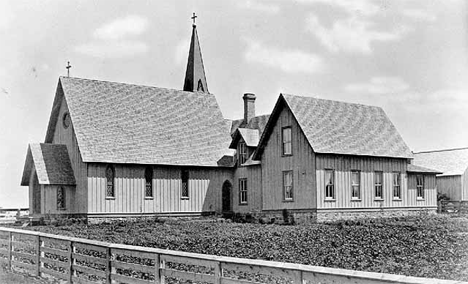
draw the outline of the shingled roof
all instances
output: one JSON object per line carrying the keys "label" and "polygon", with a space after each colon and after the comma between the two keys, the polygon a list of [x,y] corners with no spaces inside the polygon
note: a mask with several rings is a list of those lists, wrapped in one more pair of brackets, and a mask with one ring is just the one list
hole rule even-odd
{"label": "shingled roof", "polygon": [[25,164],[22,177],[21,185],[28,185],[31,172],[34,166],[38,178],[39,184],[68,185],[75,185],[76,183],[73,171],[69,157],[66,145],[56,144],[40,144],[38,143],[29,145]]}
{"label": "shingled roof", "polygon": [[317,153],[337,154],[371,156],[405,158],[412,158],[412,153],[396,129],[383,110],[379,107],[299,96],[281,94],[259,143],[259,148],[254,158],[257,159],[263,150],[262,145],[267,140],[275,119],[284,106],[290,109],[313,150]]}
{"label": "shingled roof", "polygon": [[[103,81],[76,78],[60,77],[57,96],[63,95],[66,100],[82,158],[84,162],[128,163],[141,164],[155,164],[217,166],[217,162],[227,150],[230,142],[229,128],[223,117],[213,94],[197,92],[190,92],[161,88]],[[56,97],[45,142],[51,142],[59,109],[55,105],[60,103],[61,99]]]}
{"label": "shingled roof", "polygon": [[436,170],[427,168],[412,164],[408,164],[407,168],[407,172],[414,173],[422,173],[437,174],[441,174],[441,172]]}
{"label": "shingled roof", "polygon": [[271,115],[260,115],[254,117],[250,120],[248,124],[244,124],[244,119],[240,119],[234,120],[231,123],[231,135],[234,135],[237,129],[240,128],[256,129],[259,130],[259,135],[262,135],[263,132],[270,116]]}
{"label": "shingled roof", "polygon": [[236,148],[238,142],[240,138],[244,138],[243,139],[245,143],[248,147],[257,147],[260,138],[259,131],[258,129],[238,128],[235,133],[232,141],[229,147],[232,148]]}
{"label": "shingled roof", "polygon": [[468,147],[466,148],[462,148],[442,150],[429,151],[414,153],[414,159],[413,164],[425,167],[434,168],[443,172],[442,176],[457,175],[462,175],[468,168]]}

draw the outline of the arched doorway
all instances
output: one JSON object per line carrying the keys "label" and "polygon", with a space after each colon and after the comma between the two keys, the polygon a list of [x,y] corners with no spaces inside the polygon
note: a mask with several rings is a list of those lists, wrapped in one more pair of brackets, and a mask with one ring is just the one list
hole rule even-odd
{"label": "arched doorway", "polygon": [[232,197],[232,184],[227,180],[223,183],[222,190],[222,211],[224,212],[228,212],[232,211],[231,201]]}

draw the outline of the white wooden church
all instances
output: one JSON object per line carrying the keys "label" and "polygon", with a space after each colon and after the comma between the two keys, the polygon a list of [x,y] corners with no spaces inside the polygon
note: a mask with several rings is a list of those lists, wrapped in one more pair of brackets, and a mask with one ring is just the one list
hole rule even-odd
{"label": "white wooden church", "polygon": [[36,217],[51,216],[102,218],[140,216],[184,216],[220,213],[241,213],[259,216],[278,216],[286,209],[298,219],[317,221],[358,216],[388,216],[412,214],[424,211],[434,212],[437,206],[435,178],[437,171],[413,165],[411,152],[383,110],[378,107],[299,96],[280,94],[271,115],[255,116],[255,94],[244,94],[244,118],[232,121],[224,118],[217,103],[215,95],[209,92],[196,27],[194,23],[183,90],[178,90],[69,77],[60,77],[58,83],[44,143],[29,144],[21,184],[29,187],[29,204],[31,215]]}

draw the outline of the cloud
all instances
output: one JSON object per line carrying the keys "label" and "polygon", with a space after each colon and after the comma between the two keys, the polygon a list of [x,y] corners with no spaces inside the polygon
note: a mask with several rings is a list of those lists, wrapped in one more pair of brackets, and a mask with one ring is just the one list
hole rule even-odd
{"label": "cloud", "polygon": [[190,44],[190,39],[185,39],[181,41],[177,45],[175,49],[175,61],[176,65],[180,65],[180,64],[184,63],[185,60],[187,60],[187,55],[189,50]]}
{"label": "cloud", "polygon": [[245,53],[245,59],[249,62],[259,63],[271,67],[280,69],[285,72],[292,73],[314,73],[323,71],[323,65],[322,58],[315,54],[309,53],[299,50],[283,50],[273,47],[264,45],[260,42],[252,40],[248,40],[249,44]]}
{"label": "cloud", "polygon": [[245,0],[243,1],[237,1],[238,5],[240,8],[252,10],[264,13],[273,14],[277,14],[280,10],[280,8],[278,4],[274,4],[270,2],[266,3],[264,3],[260,1],[249,0]]}
{"label": "cloud", "polygon": [[84,44],[79,45],[74,48],[75,52],[99,58],[115,58],[132,57],[136,55],[146,53],[149,49],[147,44],[144,41],[136,39],[129,39],[129,37],[133,37],[141,35],[146,31],[148,24],[148,20],[144,17],[132,15],[127,17],[115,20],[104,25],[96,29],[93,34],[95,40]]}
{"label": "cloud", "polygon": [[424,21],[429,22],[433,22],[436,20],[436,16],[435,15],[425,11],[416,9],[406,9],[402,11],[402,13],[403,15],[408,17],[414,20]]}
{"label": "cloud", "polygon": [[346,1],[342,0],[296,0],[303,3],[315,4],[318,3],[322,4],[336,7],[340,8],[346,12],[350,14],[358,14],[368,16],[376,14],[381,8],[377,4],[376,6],[377,1],[359,0]]}
{"label": "cloud", "polygon": [[408,90],[410,86],[403,80],[398,77],[373,77],[369,82],[359,83],[355,83],[345,86],[345,91],[353,93],[361,93],[380,94],[378,95],[387,94],[391,94],[400,93]]}
{"label": "cloud", "polygon": [[118,19],[108,23],[95,30],[94,37],[98,39],[109,40],[116,40],[131,36],[139,35],[145,32],[148,26],[148,20],[143,17],[135,15],[131,15],[124,18]]}
{"label": "cloud", "polygon": [[110,41],[94,42],[80,45],[75,47],[75,51],[79,53],[99,58],[116,58],[131,57],[138,54],[146,53],[148,50],[147,44],[141,41],[132,41],[121,40],[117,41]]}
{"label": "cloud", "polygon": [[310,14],[306,21],[306,26],[307,30],[316,36],[319,40],[329,51],[336,52],[340,51],[351,52],[358,52],[364,54],[368,54],[372,53],[372,43],[377,42],[386,42],[399,40],[405,33],[408,30],[404,27],[390,31],[380,31],[373,29],[373,23],[353,16],[345,19],[337,20],[330,29],[322,25],[319,20],[314,14]]}

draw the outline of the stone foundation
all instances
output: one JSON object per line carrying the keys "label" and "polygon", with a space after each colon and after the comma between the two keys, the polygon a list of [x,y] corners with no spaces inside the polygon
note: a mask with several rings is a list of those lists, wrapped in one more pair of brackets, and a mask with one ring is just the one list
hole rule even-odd
{"label": "stone foundation", "polygon": [[366,211],[360,210],[353,211],[349,210],[317,211],[317,222],[328,222],[342,220],[356,220],[360,219],[383,218],[401,217],[412,216],[418,216],[432,214],[436,214],[436,209],[423,209],[401,210],[403,209],[395,210],[370,210]]}

